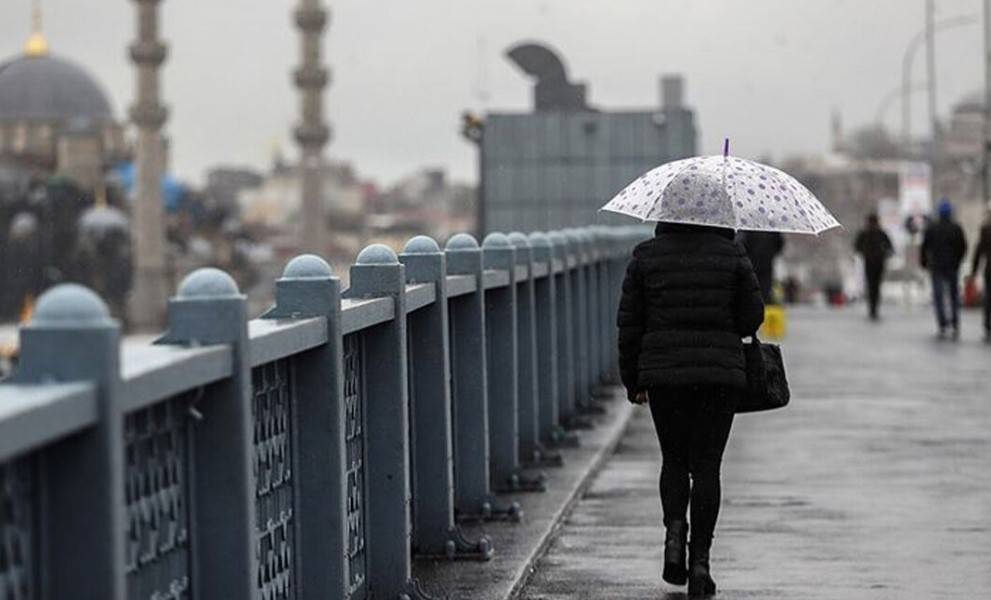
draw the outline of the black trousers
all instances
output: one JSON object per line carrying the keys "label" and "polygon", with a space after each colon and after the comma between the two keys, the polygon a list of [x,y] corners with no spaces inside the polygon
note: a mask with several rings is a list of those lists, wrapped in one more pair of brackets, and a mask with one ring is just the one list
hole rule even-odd
{"label": "black trousers", "polygon": [[883,279],[884,271],[884,263],[878,265],[868,263],[865,267],[865,271],[869,314],[873,317],[878,316],[878,309],[880,301],[880,290]]}
{"label": "black trousers", "polygon": [[721,499],[720,471],[722,458],[730,432],[739,391],[727,388],[698,386],[678,388],[657,388],[649,390],[651,412],[663,456],[659,485],[664,521],[666,526],[673,521],[685,521],[690,507],[690,525],[693,543],[699,541],[705,545],[711,540],[718,516]]}
{"label": "black trousers", "polygon": [[985,332],[991,334],[991,287],[991,269],[987,269],[984,273],[983,309],[984,319],[983,323]]}

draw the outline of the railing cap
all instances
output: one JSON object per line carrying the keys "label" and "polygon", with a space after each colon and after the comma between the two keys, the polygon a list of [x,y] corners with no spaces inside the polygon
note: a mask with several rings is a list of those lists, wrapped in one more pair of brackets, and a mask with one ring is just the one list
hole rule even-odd
{"label": "railing cap", "polygon": [[573,228],[569,228],[562,231],[563,234],[567,240],[569,242],[573,244],[580,244],[584,241],[581,235],[579,230]]}
{"label": "railing cap", "polygon": [[36,310],[32,319],[32,324],[43,325],[109,325],[112,321],[106,303],[93,291],[83,286],[71,283],[58,285],[43,293],[38,301]]}
{"label": "railing cap", "polygon": [[508,239],[514,247],[526,249],[531,247],[530,241],[524,233],[517,231],[515,231],[508,234]]}
{"label": "railing cap", "polygon": [[216,268],[209,267],[198,269],[187,275],[179,285],[177,296],[183,299],[210,299],[235,297],[240,295],[239,289],[233,278],[225,272]]}
{"label": "railing cap", "polygon": [[532,247],[552,247],[552,242],[550,236],[542,232],[537,231],[530,234],[529,238],[529,242]]}
{"label": "railing cap", "polygon": [[286,266],[283,273],[283,279],[309,280],[318,279],[325,279],[333,276],[333,268],[322,258],[314,254],[303,254],[292,259]]}
{"label": "railing cap", "polygon": [[479,249],[479,245],[476,239],[472,235],[465,233],[458,233],[448,240],[445,247],[446,250],[475,250]]}
{"label": "railing cap", "polygon": [[487,235],[484,240],[482,245],[483,249],[512,249],[513,246],[509,238],[504,233],[494,232]]}
{"label": "railing cap", "polygon": [[405,254],[436,254],[441,252],[439,245],[433,238],[423,235],[418,235],[409,240],[405,246],[403,252]]}
{"label": "railing cap", "polygon": [[399,263],[398,258],[394,251],[389,247],[383,244],[373,244],[363,249],[359,254],[356,261],[356,265],[394,265]]}

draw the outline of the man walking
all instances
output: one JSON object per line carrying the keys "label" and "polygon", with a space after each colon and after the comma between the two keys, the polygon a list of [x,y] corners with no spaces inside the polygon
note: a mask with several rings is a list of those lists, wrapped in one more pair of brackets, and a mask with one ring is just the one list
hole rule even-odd
{"label": "man walking", "polygon": [[982,260],[984,264],[984,271],[983,275],[984,285],[983,299],[984,327],[984,339],[986,343],[991,343],[991,290],[989,286],[991,282],[991,207],[988,208],[980,233],[980,237],[973,258],[970,276],[973,278],[977,276]]}
{"label": "man walking", "polygon": [[[966,253],[966,241],[963,229],[953,218],[953,207],[945,197],[938,206],[938,220],[930,225],[925,232],[921,249],[921,259],[922,267],[930,271],[935,312],[938,322],[940,339],[944,339],[949,328],[953,339],[959,339],[959,310],[960,306],[959,287],[959,269]],[[947,295],[949,302],[949,316],[946,305]]]}
{"label": "man walking", "polygon": [[762,296],[765,304],[776,304],[773,292],[774,272],[774,260],[784,249],[784,237],[780,232],[757,231],[758,232],[748,231],[740,234],[738,239],[744,246],[754,268],[759,283]]}
{"label": "man walking", "polygon": [[880,289],[884,274],[886,261],[893,253],[893,246],[888,236],[880,226],[878,215],[872,212],[867,218],[865,227],[857,235],[854,246],[856,252],[861,255],[864,261],[869,313],[870,320],[879,320]]}

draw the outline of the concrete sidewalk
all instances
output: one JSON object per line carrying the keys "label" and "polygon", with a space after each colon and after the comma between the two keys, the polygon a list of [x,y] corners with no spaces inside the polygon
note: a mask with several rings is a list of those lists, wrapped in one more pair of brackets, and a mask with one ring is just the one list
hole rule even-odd
{"label": "concrete sidewalk", "polygon": [[[713,553],[713,571],[723,599],[974,599],[991,597],[991,348],[979,343],[980,327],[976,313],[966,315],[962,342],[936,342],[930,314],[922,310],[893,314],[879,324],[870,324],[855,309],[840,312],[793,310],[785,354],[793,392],[792,406],[774,413],[738,416],[724,464],[723,506]],[[660,454],[647,411],[639,408],[616,451],[573,511],[520,596],[531,600],[682,598],[684,590],[660,582],[662,528],[657,486]]]}

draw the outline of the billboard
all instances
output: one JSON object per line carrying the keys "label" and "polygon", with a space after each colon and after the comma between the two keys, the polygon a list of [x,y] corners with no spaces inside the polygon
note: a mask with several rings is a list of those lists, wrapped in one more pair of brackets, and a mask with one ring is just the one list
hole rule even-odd
{"label": "billboard", "polygon": [[901,215],[905,218],[920,218],[930,213],[932,209],[931,186],[931,169],[929,164],[923,162],[907,161],[902,161],[899,166],[899,206]]}

